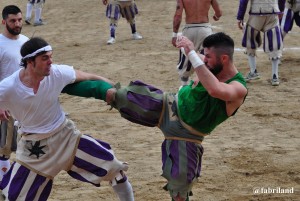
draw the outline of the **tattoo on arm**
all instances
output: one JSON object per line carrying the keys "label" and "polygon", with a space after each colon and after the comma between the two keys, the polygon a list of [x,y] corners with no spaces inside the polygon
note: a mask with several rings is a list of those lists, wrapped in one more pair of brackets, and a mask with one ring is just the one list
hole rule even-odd
{"label": "tattoo on arm", "polygon": [[176,10],[179,10],[181,8],[180,5],[180,0],[177,0]]}

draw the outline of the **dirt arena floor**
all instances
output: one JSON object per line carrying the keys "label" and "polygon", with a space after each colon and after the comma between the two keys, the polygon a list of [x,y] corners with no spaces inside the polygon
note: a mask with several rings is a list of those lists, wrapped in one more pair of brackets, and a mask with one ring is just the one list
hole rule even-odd
{"label": "dirt arena floor", "polygon": [[[292,201],[300,200],[300,80],[300,28],[295,26],[291,33],[286,37],[282,62],[279,69],[281,82],[279,87],[272,87],[269,82],[271,75],[271,65],[266,54],[260,49],[258,53],[257,64],[262,79],[248,84],[249,92],[245,102],[236,115],[221,125],[203,141],[204,151],[202,176],[193,189],[194,196],[189,200],[196,201]],[[36,27],[24,24],[23,33],[28,36],[42,36],[54,47],[54,62],[72,65],[77,69],[101,75],[126,85],[132,80],[139,79],[152,84],[166,91],[175,92],[180,85],[176,70],[178,50],[171,45],[172,23],[176,0],[136,0],[140,12],[136,19],[137,29],[143,36],[143,40],[137,41],[132,40],[129,26],[124,19],[120,19],[117,31],[117,43],[111,46],[105,45],[109,35],[109,23],[105,16],[106,9],[101,0],[47,0],[43,12],[43,19],[47,21],[47,25]],[[169,194],[161,188],[165,185],[165,180],[161,175],[161,160],[160,147],[163,137],[159,129],[139,126],[122,119],[116,110],[112,110],[102,101],[65,95],[61,95],[60,100],[64,109],[76,123],[78,128],[83,132],[110,143],[119,159],[128,162],[130,166],[127,174],[133,186],[136,201],[170,201]],[[77,181],[62,172],[54,179],[54,185],[49,201],[85,200],[94,201],[98,200],[109,201],[118,200],[107,181],[99,188]],[[247,56],[243,54],[241,43],[242,33],[237,26],[236,16],[239,0],[219,0],[223,10],[223,17],[217,22],[211,20],[215,32],[222,31],[232,36],[236,42],[235,64],[240,72],[244,74],[248,72]],[[25,17],[27,0],[0,0],[1,11],[4,5],[15,4],[22,9]],[[292,193],[277,193],[281,189]]]}

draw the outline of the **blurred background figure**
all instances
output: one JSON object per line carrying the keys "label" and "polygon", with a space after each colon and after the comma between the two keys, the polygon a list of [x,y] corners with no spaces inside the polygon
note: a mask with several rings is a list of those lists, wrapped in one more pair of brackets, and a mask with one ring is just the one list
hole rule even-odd
{"label": "blurred background figure", "polygon": [[32,11],[35,10],[35,14],[34,21],[33,25],[36,26],[44,25],[46,23],[42,20],[41,15],[42,17],[42,12],[43,6],[45,2],[45,0],[28,0],[27,5],[26,15],[26,19],[25,20],[26,24],[30,25],[31,23],[31,21]]}
{"label": "blurred background figure", "polygon": [[116,33],[115,35],[117,25],[119,20],[121,16],[127,20],[127,21],[130,25],[131,29],[132,37],[134,40],[138,40],[142,39],[142,37],[136,30],[136,28],[135,15],[138,14],[138,10],[134,0],[108,0],[102,0],[103,4],[108,6],[107,7],[106,12],[106,17],[110,19],[110,37],[108,41],[107,40],[107,44],[114,44],[116,41]]}

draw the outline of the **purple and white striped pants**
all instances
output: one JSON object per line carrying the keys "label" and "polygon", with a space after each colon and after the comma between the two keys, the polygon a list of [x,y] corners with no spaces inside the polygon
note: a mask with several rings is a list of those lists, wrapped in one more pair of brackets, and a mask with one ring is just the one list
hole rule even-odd
{"label": "purple and white striped pants", "polygon": [[[250,15],[246,25],[244,29],[244,33],[242,41],[242,46],[247,48],[246,54],[254,56],[256,55],[256,50],[263,42],[263,48],[264,52],[268,54],[270,59],[279,58],[282,56],[283,42],[278,16],[275,14],[273,15]],[[263,41],[259,32],[263,32],[264,36]]]}
{"label": "purple and white striped pants", "polygon": [[47,200],[52,189],[53,179],[61,170],[65,170],[72,177],[80,181],[87,182],[99,187],[102,180],[111,181],[120,174],[120,171],[127,171],[128,165],[120,161],[116,158],[109,144],[93,138],[87,135],[81,135],[72,122],[68,119],[62,129],[50,137],[37,141],[35,140],[21,139],[18,144],[16,157],[16,161],[4,177],[0,185],[0,188],[8,200],[33,201],[37,200],[42,201]]}

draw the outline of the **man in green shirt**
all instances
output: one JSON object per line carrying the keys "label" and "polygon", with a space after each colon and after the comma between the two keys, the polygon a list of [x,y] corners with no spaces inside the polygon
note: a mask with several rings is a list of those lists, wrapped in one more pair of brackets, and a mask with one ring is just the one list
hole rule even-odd
{"label": "man in green shirt", "polygon": [[[101,99],[105,100],[120,112],[121,116],[132,122],[151,127],[157,127],[161,129],[166,139],[162,142],[162,168],[163,172],[162,176],[166,178],[168,182],[164,189],[169,191],[173,201],[183,201],[188,200],[193,184],[200,175],[201,165],[203,150],[201,143],[205,136],[209,134],[217,126],[231,116],[235,114],[238,109],[243,103],[247,94],[246,82],[233,63],[234,43],[231,37],[221,32],[210,35],[203,41],[204,55],[200,55],[195,52],[193,43],[187,38],[182,36],[177,39],[177,47],[181,49],[187,56],[195,70],[196,78],[188,85],[184,86],[176,93],[167,93],[153,86],[144,83],[140,81],[131,82],[128,86],[116,89],[108,87],[100,92],[106,95]],[[91,91],[86,86],[84,90],[76,90],[70,93],[70,89],[63,91],[73,95],[80,95],[80,91]],[[93,86],[94,89],[101,88]]]}

